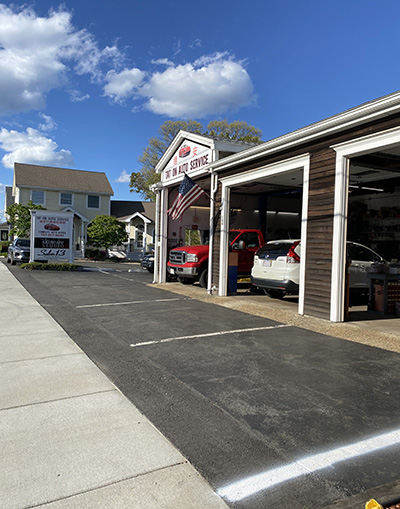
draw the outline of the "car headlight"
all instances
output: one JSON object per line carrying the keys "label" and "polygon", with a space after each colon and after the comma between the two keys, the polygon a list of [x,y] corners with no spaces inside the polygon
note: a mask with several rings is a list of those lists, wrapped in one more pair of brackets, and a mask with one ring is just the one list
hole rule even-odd
{"label": "car headlight", "polygon": [[187,256],[186,261],[189,262],[198,262],[198,259],[196,255],[191,253],[188,253]]}

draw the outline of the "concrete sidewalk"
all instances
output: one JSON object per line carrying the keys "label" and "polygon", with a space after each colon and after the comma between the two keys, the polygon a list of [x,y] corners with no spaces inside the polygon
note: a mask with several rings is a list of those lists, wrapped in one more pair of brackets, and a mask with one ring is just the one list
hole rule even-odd
{"label": "concrete sidewalk", "polygon": [[72,508],[187,509],[220,509],[228,507],[189,463],[117,389],[10,273],[4,264],[0,262],[0,308],[2,321],[0,339],[0,508],[5,509],[44,506],[55,508]]}

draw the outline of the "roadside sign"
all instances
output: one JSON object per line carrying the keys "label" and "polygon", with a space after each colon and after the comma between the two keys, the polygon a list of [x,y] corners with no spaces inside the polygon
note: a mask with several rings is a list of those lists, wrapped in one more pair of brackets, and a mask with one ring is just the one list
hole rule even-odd
{"label": "roadside sign", "polygon": [[72,263],[73,259],[72,243],[73,223],[74,214],[71,212],[53,212],[45,210],[31,210],[31,248],[30,261],[45,261],[66,260]]}

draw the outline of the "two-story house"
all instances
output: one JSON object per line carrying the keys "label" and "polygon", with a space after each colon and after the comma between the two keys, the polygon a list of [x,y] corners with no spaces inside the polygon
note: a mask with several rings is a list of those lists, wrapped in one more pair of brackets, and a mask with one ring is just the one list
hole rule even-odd
{"label": "two-story house", "polygon": [[34,165],[29,164],[15,163],[12,191],[14,202],[25,205],[31,200],[34,204],[41,205],[47,210],[73,212],[74,218],[73,239],[76,250],[80,250],[83,257],[86,242],[87,226],[97,215],[110,215],[110,198],[114,193],[105,173]]}
{"label": "two-story house", "polygon": [[128,234],[127,253],[127,258],[131,260],[140,260],[146,252],[149,252],[154,244],[155,226],[155,202],[133,201],[111,200],[111,215],[115,216],[120,221],[126,223],[126,229]]}

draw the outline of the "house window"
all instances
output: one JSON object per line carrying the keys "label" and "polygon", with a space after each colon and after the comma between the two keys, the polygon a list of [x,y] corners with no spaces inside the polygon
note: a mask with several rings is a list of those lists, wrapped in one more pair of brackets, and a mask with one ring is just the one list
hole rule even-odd
{"label": "house window", "polygon": [[43,191],[32,190],[31,195],[31,201],[36,205],[45,205],[45,192]]}
{"label": "house window", "polygon": [[72,193],[62,193],[61,191],[60,196],[60,205],[72,205],[73,203],[73,197]]}
{"label": "house window", "polygon": [[87,207],[90,208],[99,209],[100,207],[100,196],[96,195],[88,195],[87,200]]}

